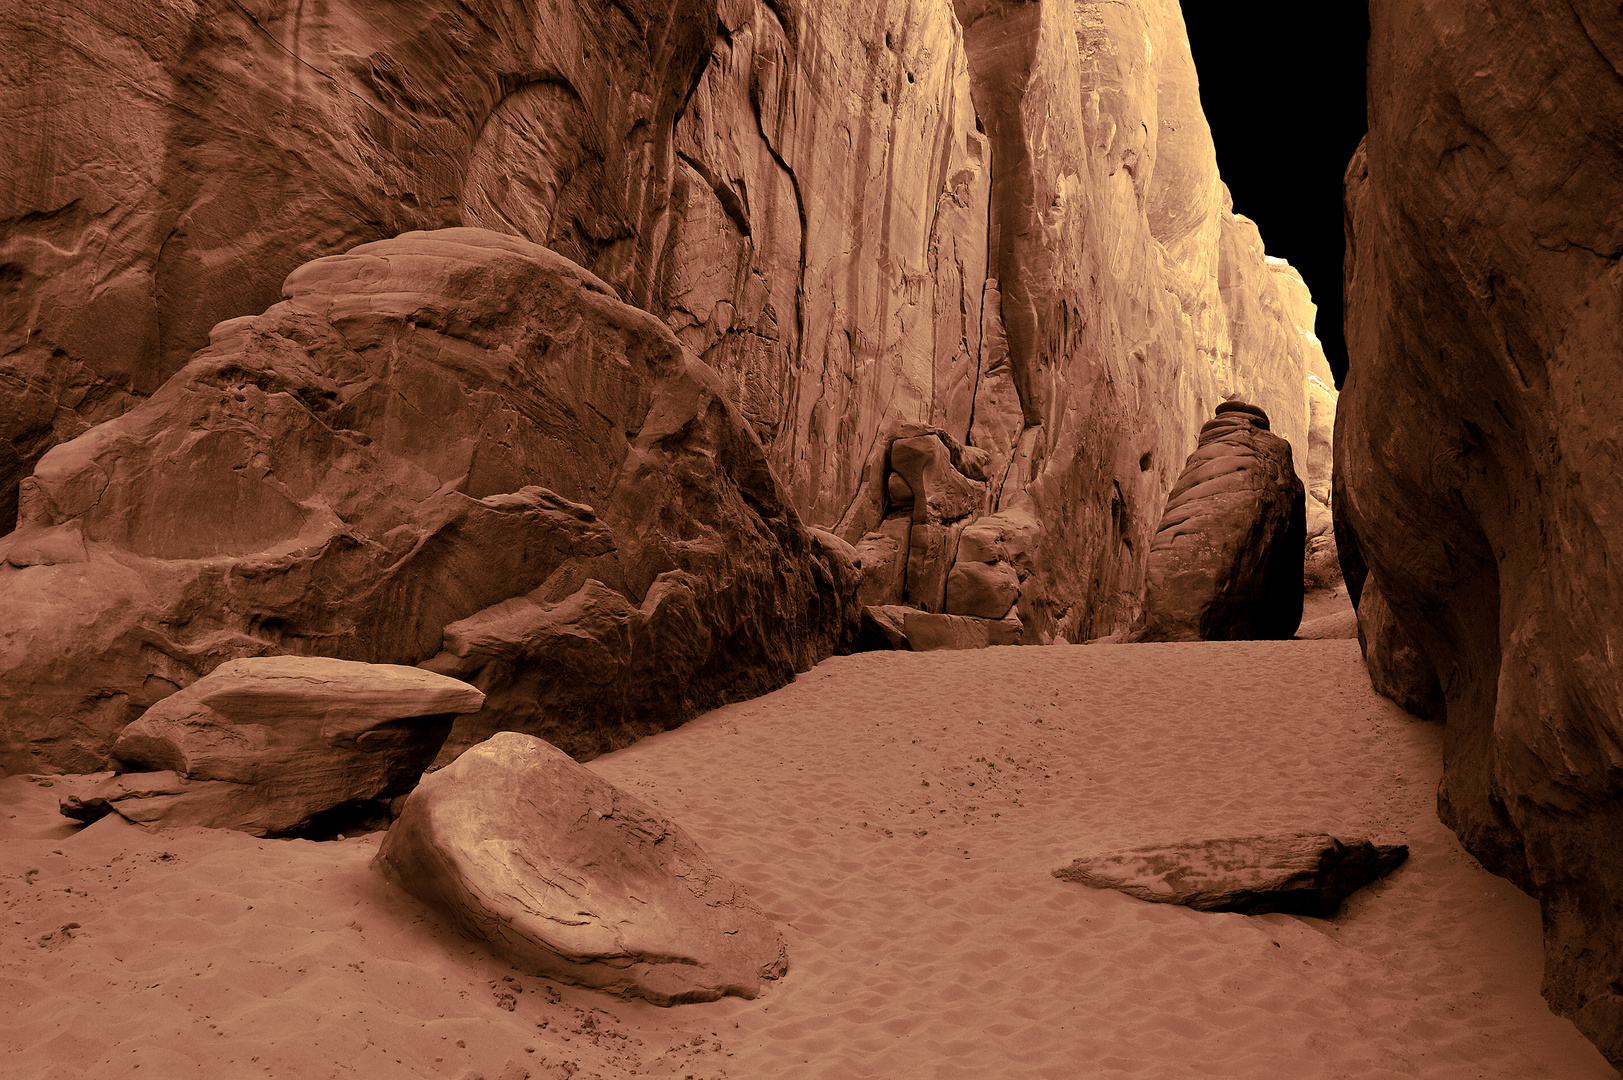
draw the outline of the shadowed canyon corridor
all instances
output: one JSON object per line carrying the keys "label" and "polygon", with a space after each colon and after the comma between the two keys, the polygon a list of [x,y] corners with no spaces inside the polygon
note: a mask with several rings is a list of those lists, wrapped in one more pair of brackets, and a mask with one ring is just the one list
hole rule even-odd
{"label": "shadowed canyon corridor", "polygon": [[1623,436],[1623,7],[1597,1],[1375,0],[1317,24],[1263,4],[1227,30],[1173,0],[35,0],[0,17],[0,729],[0,1076],[444,1078],[451,1080],[826,1077],[1618,1078],[1623,1030]]}

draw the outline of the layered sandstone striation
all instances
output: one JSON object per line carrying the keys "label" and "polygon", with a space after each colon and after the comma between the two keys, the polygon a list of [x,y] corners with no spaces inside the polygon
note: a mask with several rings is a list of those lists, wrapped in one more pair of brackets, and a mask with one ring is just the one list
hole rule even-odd
{"label": "layered sandstone striation", "polygon": [[[1009,592],[1009,572],[957,553],[951,528],[1018,511],[1037,524],[1014,571],[1025,641],[1096,636],[1125,626],[1138,611],[1145,555],[1166,492],[1212,406],[1234,392],[1258,403],[1312,471],[1310,375],[1329,385],[1304,286],[1286,264],[1266,256],[1255,225],[1233,213],[1217,170],[1179,9],[1173,0],[1096,3],[918,0],[685,0],[674,7],[581,2],[545,11],[517,3],[392,5],[375,0],[129,9],[110,0],[49,0],[0,15],[0,102],[12,139],[0,193],[6,310],[0,325],[0,376],[21,389],[0,404],[0,530],[19,484],[48,447],[134,406],[180,369],[218,321],[263,312],[286,275],[307,260],[412,229],[472,224],[550,246],[656,317],[720,376],[721,391],[755,432],[798,514],[874,555],[889,577],[934,581],[971,576],[974,611],[992,611]],[[923,428],[970,452],[981,504],[913,535],[891,519],[892,445]]]}
{"label": "layered sandstone striation", "polygon": [[285,282],[286,300],[259,316],[220,324],[209,347],[143,405],[46,454],[24,485],[20,528],[0,540],[0,761],[6,769],[90,771],[105,761],[115,735],[149,706],[234,658],[291,652],[386,664],[417,664],[478,686],[485,707],[456,721],[446,754],[503,729],[531,731],[584,758],[681,722],[700,710],[776,688],[847,641],[857,628],[855,556],[835,538],[814,536],[787,502],[752,432],[726,398],[719,379],[647,312],[620,302],[608,285],[551,250],[483,229],[408,234],[304,265]]}
{"label": "layered sandstone striation", "polygon": [[1592,2],[1510,8],[1474,0],[1420,4],[1372,3],[1370,131],[1349,172],[1348,341],[1353,361],[1338,415],[1336,529],[1348,566],[1364,566],[1379,602],[1364,636],[1372,673],[1400,684],[1393,695],[1447,706],[1446,765],[1438,803],[1442,815],[1483,863],[1540,898],[1545,926],[1545,996],[1618,1064],[1623,1064],[1623,869],[1616,843],[1623,830],[1623,686],[1615,648],[1623,629],[1623,476],[1617,432],[1623,427],[1623,276],[1623,79],[1623,34],[1614,5]]}
{"label": "layered sandstone striation", "polygon": [[1171,492],[1149,553],[1143,613],[1130,639],[1137,641],[1284,639],[1296,633],[1303,615],[1306,494],[1293,466],[1290,444],[1269,431],[1270,419],[1254,405],[1235,400],[1218,406],[1215,417],[1202,427],[1199,443]]}

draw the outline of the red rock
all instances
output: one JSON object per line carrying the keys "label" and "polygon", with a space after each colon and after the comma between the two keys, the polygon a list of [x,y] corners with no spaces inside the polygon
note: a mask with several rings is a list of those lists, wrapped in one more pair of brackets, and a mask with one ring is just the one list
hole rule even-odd
{"label": "red rock", "polygon": [[1401,637],[1369,639],[1372,671],[1390,670],[1396,651],[1412,646],[1442,688],[1448,718],[1439,811],[1474,856],[1539,899],[1545,932],[1545,997],[1617,1065],[1623,1065],[1623,861],[1617,857],[1623,814],[1623,675],[1612,648],[1623,629],[1623,473],[1616,436],[1623,423],[1623,285],[1618,276],[1623,204],[1623,33],[1613,4],[1499,6],[1480,0],[1418,5],[1379,0],[1371,5],[1369,134],[1348,172],[1347,336],[1352,360],[1337,419],[1337,534],[1345,565],[1351,535]]}
{"label": "red rock", "polygon": [[372,0],[338,0],[321,8],[131,5],[118,0],[43,0],[0,12],[1,123],[10,134],[0,149],[0,219],[10,222],[3,256],[12,296],[0,335],[0,378],[19,387],[0,408],[0,507],[0,529],[9,528],[15,487],[45,450],[137,404],[182,367],[222,319],[257,314],[277,301],[283,278],[309,260],[411,230],[478,224],[517,233],[591,267],[633,299],[646,295],[657,250],[651,218],[663,218],[674,163],[673,124],[710,49],[715,0],[660,5],[584,3],[567,19],[501,0],[477,16],[461,5],[432,0],[405,8]]}
{"label": "red rock", "polygon": [[954,563],[958,536],[963,527],[962,523],[954,524],[915,523],[910,528],[906,590],[905,597],[908,604],[924,611],[940,613],[944,606],[947,579]]}
{"label": "red rock", "polygon": [[917,652],[941,650],[974,649],[1004,645],[1022,644],[1024,629],[1020,620],[1011,613],[999,619],[922,612],[908,609],[902,619],[904,633],[910,649]]}
{"label": "red rock", "polygon": [[417,669],[299,655],[231,660],[183,690],[164,699],[119,734],[111,755],[125,774],[70,795],[63,813],[84,818],[93,803],[105,806],[136,822],[166,826],[189,825],[236,829],[263,836],[288,835],[308,828],[324,814],[360,803],[405,794],[437,754],[456,715],[477,712],[485,699],[473,686]]}
{"label": "red rock", "polygon": [[1376,578],[1370,576],[1363,583],[1356,618],[1357,635],[1373,688],[1413,715],[1438,722],[1447,721],[1447,711],[1444,695],[1428,655],[1419,649],[1402,623],[1397,621]]}
{"label": "red rock", "polygon": [[1083,858],[1053,872],[1055,877],[1096,888],[1112,888],[1149,902],[1180,904],[1202,911],[1260,914],[1274,912],[1331,917],[1346,897],[1370,882],[1386,876],[1408,857],[1405,845],[1376,845],[1365,839],[1345,840],[1322,834],[1282,834],[1135,848],[1125,852]]}
{"label": "red rock", "polygon": [[738,886],[726,880],[685,830],[540,739],[504,732],[468,751],[451,765],[424,778],[385,837],[374,863],[386,878],[434,908],[519,970],[667,1005],[737,996],[752,998],[788,969],[782,936]]}
{"label": "red rock", "polygon": [[498,0],[481,19],[440,0],[401,9],[371,0],[335,0],[318,13],[138,9],[104,0],[47,0],[0,16],[10,177],[0,216],[19,225],[4,259],[21,277],[0,337],[0,370],[21,389],[0,402],[0,529],[8,519],[12,488],[46,449],[136,405],[176,372],[219,320],[265,310],[286,274],[312,258],[412,229],[477,224],[551,246],[665,324],[719,375],[719,389],[759,439],[797,514],[855,544],[887,515],[887,441],[904,426],[939,430],[962,448],[954,467],[988,487],[986,511],[1026,508],[1040,524],[1021,604],[1037,636],[1082,639],[1127,626],[1137,611],[1147,551],[1166,490],[1212,404],[1234,392],[1263,404],[1301,462],[1309,462],[1307,377],[1322,368],[1301,280],[1264,252],[1255,226],[1232,213],[1200,107],[1195,72],[1176,6],[1144,3],[861,2],[585,5],[539,10]]}
{"label": "red rock", "polygon": [[977,649],[1000,645],[1020,645],[1025,631],[1020,620],[1012,614],[1000,619],[927,612],[904,606],[869,606],[862,611],[862,648],[875,650],[924,651]]}
{"label": "red rock", "polygon": [[[105,760],[115,735],[154,701],[232,658],[295,650],[383,664],[435,660],[435,669],[474,681],[488,696],[485,711],[461,721],[448,746],[464,746],[506,724],[541,731],[583,757],[681,721],[703,707],[771,690],[841,645],[857,628],[855,564],[815,539],[784,501],[760,447],[707,371],[649,314],[620,303],[603,282],[547,249],[479,229],[409,234],[308,265],[287,280],[288,299],[259,318],[222,324],[212,345],[144,405],[46,454],[25,489],[26,528],[0,540],[1,760],[9,767],[78,768]],[[38,547],[51,530],[85,537],[85,562],[17,568],[7,552]]]}
{"label": "red rock", "polygon": [[903,478],[904,487],[912,496],[912,518],[915,523],[934,523],[953,522],[979,512],[986,501],[984,484],[971,479],[959,471],[946,444],[935,433],[895,439],[891,444],[890,461],[892,470]]}
{"label": "red rock", "polygon": [[1201,441],[1172,490],[1149,556],[1144,613],[1132,637],[1134,641],[1261,639],[1290,638],[1302,619],[1305,494],[1293,467],[1290,445],[1268,431],[1268,418],[1256,406],[1231,401],[1218,407],[1217,416],[1203,428]]}
{"label": "red rock", "polygon": [[1003,562],[986,563],[960,560],[953,566],[946,583],[944,611],[949,614],[975,616],[988,619],[1003,619],[1009,612],[1019,595],[1020,588],[1018,575],[1010,564]]}
{"label": "red rock", "polygon": [[862,581],[858,591],[858,602],[863,606],[901,604],[904,598],[911,523],[909,517],[902,514],[893,514],[884,521],[879,532],[869,533],[857,546],[862,564]]}

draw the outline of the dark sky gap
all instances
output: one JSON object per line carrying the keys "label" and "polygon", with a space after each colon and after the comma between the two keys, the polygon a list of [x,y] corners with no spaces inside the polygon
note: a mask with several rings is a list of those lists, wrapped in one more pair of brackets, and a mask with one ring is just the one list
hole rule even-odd
{"label": "dark sky gap", "polygon": [[1365,50],[1368,37],[1367,9],[1360,0],[1337,0],[1307,8],[1277,0],[1258,0],[1238,10],[1229,4],[1186,3],[1184,9],[1205,112],[1214,135],[1219,168],[1232,193],[1236,212],[1256,219],[1269,254],[1290,260],[1307,282],[1319,307],[1317,329],[1339,386],[1348,364],[1342,332],[1343,174],[1365,128]]}

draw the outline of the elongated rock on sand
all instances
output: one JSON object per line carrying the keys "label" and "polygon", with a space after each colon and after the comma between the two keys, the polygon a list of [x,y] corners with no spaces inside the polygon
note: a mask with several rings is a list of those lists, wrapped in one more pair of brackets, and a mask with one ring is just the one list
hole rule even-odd
{"label": "elongated rock on sand", "polygon": [[485,942],[521,970],[667,1005],[737,996],[752,998],[788,969],[784,944],[776,928],[738,887],[720,875],[698,845],[679,827],[541,739],[507,731],[471,749],[450,766],[428,776],[407,801],[375,861],[386,878],[451,918],[465,934]]}
{"label": "elongated rock on sand", "polygon": [[1120,853],[1083,858],[1053,872],[1055,877],[1097,888],[1112,888],[1147,901],[1178,904],[1204,911],[1258,914],[1273,912],[1330,916],[1346,897],[1370,882],[1388,874],[1408,857],[1406,845],[1376,845],[1365,839],[1343,840],[1324,834],[1285,834],[1210,840],[1191,844],[1141,847]]}

